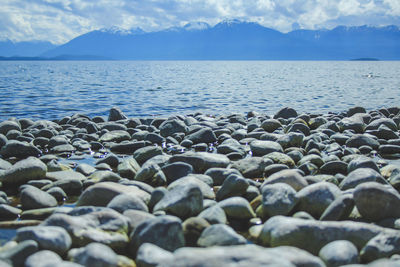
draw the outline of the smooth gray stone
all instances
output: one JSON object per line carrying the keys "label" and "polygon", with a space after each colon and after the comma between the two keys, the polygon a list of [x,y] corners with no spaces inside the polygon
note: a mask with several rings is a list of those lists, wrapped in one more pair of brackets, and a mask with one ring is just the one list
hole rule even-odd
{"label": "smooth gray stone", "polygon": [[150,199],[150,194],[142,190],[135,186],[126,186],[119,184],[111,182],[102,182],[96,184],[89,187],[82,193],[77,202],[76,206],[91,206],[89,205],[98,206],[105,206],[116,196],[123,193],[135,195],[141,199],[147,204]]}
{"label": "smooth gray stone", "polygon": [[147,134],[145,140],[151,142],[152,144],[156,144],[161,145],[165,142],[165,138],[160,135],[156,133],[151,132]]}
{"label": "smooth gray stone", "polygon": [[262,197],[262,201],[261,205],[263,218],[271,217],[277,215],[286,215],[290,213],[297,203],[298,199],[296,196],[296,191],[292,187],[287,184],[283,183],[278,183],[274,184],[266,185],[261,189]]}
{"label": "smooth gray stone", "polygon": [[146,146],[146,142],[142,140],[143,141],[130,141],[124,140],[126,141],[122,141],[119,143],[111,143],[110,146],[110,150],[114,153],[128,154],[132,154],[138,149]]}
{"label": "smooth gray stone", "polygon": [[35,241],[31,240],[27,240],[19,243],[17,245],[4,250],[0,250],[0,260],[3,260],[7,262],[10,262],[12,266],[21,267],[23,267],[26,259],[31,255],[37,252],[38,250],[38,245]]}
{"label": "smooth gray stone", "polygon": [[349,241],[345,240],[337,240],[332,242],[331,242],[321,248],[319,252],[319,256],[324,262],[328,267],[333,267],[345,265],[350,264],[355,264],[359,262],[358,257],[358,251],[354,244]]}
{"label": "smooth gray stone", "polygon": [[140,168],[136,174],[134,179],[138,181],[144,182],[153,186],[161,186],[166,184],[167,180],[167,179],[161,169],[160,166],[154,163],[155,164],[147,164],[143,165],[141,169]]}
{"label": "smooth gray stone", "polygon": [[0,158],[0,168],[1,170],[5,170],[11,168],[12,166],[12,164],[5,160]]}
{"label": "smooth gray stone", "polygon": [[358,185],[367,182],[377,182],[383,184],[388,184],[388,183],[381,175],[381,174],[370,168],[357,168],[346,176],[346,178],[341,182],[339,186],[342,190],[346,190],[351,188],[355,188]]}
{"label": "smooth gray stone", "polygon": [[299,160],[298,165],[301,165],[308,162],[312,163],[318,167],[319,168],[321,168],[325,163],[323,159],[318,155],[312,154],[310,154],[303,157],[303,158]]}
{"label": "smooth gray stone", "polygon": [[182,219],[184,219],[198,215],[202,211],[203,207],[203,195],[201,190],[199,186],[195,183],[190,182],[188,183],[181,183],[177,185],[168,191],[164,196],[154,207],[153,211],[164,211],[168,213],[176,216]]}
{"label": "smooth gray stone", "polygon": [[76,179],[75,180],[83,181],[87,178],[82,174],[78,172],[71,170],[64,170],[62,171],[47,172],[46,174],[46,178],[52,181],[57,181],[69,179],[68,180]]}
{"label": "smooth gray stone", "polygon": [[127,218],[131,229],[134,231],[136,227],[146,220],[155,218],[155,215],[154,215],[150,213],[138,210],[131,210],[133,209],[124,211],[123,215]]}
{"label": "smooth gray stone", "polygon": [[170,136],[176,133],[186,133],[188,129],[184,122],[180,120],[176,119],[170,119],[165,121],[159,126],[160,134],[161,136],[166,137]]}
{"label": "smooth gray stone", "polygon": [[123,113],[119,107],[112,107],[109,112],[108,121],[116,121],[128,119],[126,115]]}
{"label": "smooth gray stone", "polygon": [[285,183],[289,185],[294,189],[297,191],[299,191],[309,185],[308,184],[307,182],[304,178],[298,171],[291,169],[287,170],[283,170],[273,174],[267,178],[261,186],[262,189],[265,185],[267,185],[277,183]]}
{"label": "smooth gray stone", "polygon": [[42,153],[38,148],[31,144],[26,142],[22,142],[15,140],[10,140],[1,148],[0,153],[4,158],[14,157],[19,158],[26,158],[30,156],[37,157]]}
{"label": "smooth gray stone", "polygon": [[70,143],[67,137],[65,136],[61,136],[61,135],[59,136],[54,136],[49,139],[48,146],[51,148],[61,145],[65,145]]}
{"label": "smooth gray stone", "polygon": [[143,182],[129,180],[127,179],[120,179],[122,180],[118,181],[119,184],[129,186],[134,186],[150,194],[154,191],[154,187]]}
{"label": "smooth gray stone", "polygon": [[87,176],[87,180],[90,180],[96,183],[101,182],[118,182],[123,178],[117,174],[109,170],[97,170],[88,177]]}
{"label": "smooth gray stone", "polygon": [[398,192],[391,186],[387,186],[374,182],[367,182],[357,186],[354,191],[353,195],[355,204],[358,210],[362,217],[368,220],[376,222],[382,220],[386,218],[400,218],[400,209],[398,208],[400,205],[400,196]]}
{"label": "smooth gray stone", "polygon": [[64,190],[60,187],[56,186],[57,187],[53,187],[47,190],[46,192],[53,196],[58,202],[60,202],[64,201],[67,197],[67,195]]}
{"label": "smooth gray stone", "polygon": [[336,240],[347,240],[351,242],[360,250],[365,246],[370,239],[383,232],[389,232],[398,235],[397,231],[366,223],[350,221],[331,222],[325,221],[308,220],[281,216],[274,216],[265,222],[258,238],[258,244],[265,246],[269,246],[273,247],[280,246],[294,246],[308,251],[316,255],[324,245]]}
{"label": "smooth gray stone", "polygon": [[349,162],[347,170],[349,174],[350,173],[356,169],[361,168],[370,168],[374,170],[379,173],[380,171],[380,170],[376,164],[371,158],[363,156],[359,156]]}
{"label": "smooth gray stone", "polygon": [[263,157],[250,157],[244,159],[232,162],[231,168],[238,170],[244,177],[249,178],[259,178],[263,177],[263,173],[266,167],[274,163],[271,159]]}
{"label": "smooth gray stone", "polygon": [[179,218],[172,216],[167,215],[163,216],[160,216],[153,219],[147,220],[137,226],[135,230],[131,235],[129,247],[128,249],[131,256],[135,258],[138,248],[144,243],[151,243],[158,246],[163,249],[169,251],[173,251],[185,245],[184,235],[182,227],[182,222]]}
{"label": "smooth gray stone", "polygon": [[336,161],[330,161],[321,166],[320,171],[321,173],[326,174],[330,174],[334,175],[338,173],[344,174],[348,174],[347,173],[348,164],[344,162],[339,160],[334,160]]}
{"label": "smooth gray stone", "polygon": [[144,167],[155,164],[156,165],[157,165],[161,168],[168,164],[172,156],[170,155],[164,154],[160,154],[162,155],[157,155],[146,161],[142,166],[143,167]]}
{"label": "smooth gray stone", "polygon": [[33,254],[26,259],[25,263],[25,267],[39,267],[58,266],[62,262],[62,258],[59,255],[52,251],[48,250],[42,250]]}
{"label": "smooth gray stone", "polygon": [[399,261],[397,260],[387,259],[383,258],[385,259],[379,259],[372,262],[366,265],[349,265],[345,267],[361,267],[365,266],[370,267],[399,267],[400,265]]}
{"label": "smooth gray stone", "polygon": [[355,134],[346,141],[346,146],[358,148],[364,145],[366,145],[371,147],[374,149],[378,149],[379,145],[379,142],[371,137],[366,135],[360,134]]}
{"label": "smooth gray stone", "polygon": [[208,267],[225,266],[300,266],[321,267],[326,265],[318,258],[303,250],[291,247],[269,248],[265,248],[255,245],[238,245],[236,246],[230,246],[228,250],[226,247],[220,246],[205,248],[191,248],[189,247],[181,248],[174,252],[174,258],[170,261],[165,262],[163,266],[174,266],[178,267],[185,266],[189,267],[200,266]]}
{"label": "smooth gray stone", "polygon": [[294,118],[298,116],[297,111],[292,108],[288,107],[284,107],[275,114],[273,118],[276,119],[282,118],[285,119]]}
{"label": "smooth gray stone", "polygon": [[84,247],[71,249],[68,253],[68,258],[73,261],[84,266],[91,267],[105,266],[104,267],[118,266],[119,261],[118,256],[112,249],[107,246],[103,244],[94,242],[89,244]]}
{"label": "smooth gray stone", "polygon": [[341,195],[341,191],[337,186],[331,183],[325,182],[320,182],[308,186],[299,191],[296,195],[298,199],[298,204],[296,208],[301,211],[305,211],[312,215],[313,217],[318,218],[322,215],[325,210],[335,199]]}
{"label": "smooth gray stone", "polygon": [[367,127],[366,130],[378,129],[381,125],[384,125],[393,131],[398,131],[398,125],[392,120],[394,119],[386,118],[379,118],[381,119],[377,119],[370,122]]}
{"label": "smooth gray stone", "polygon": [[203,210],[198,216],[198,217],[203,218],[209,222],[211,224],[225,224],[227,223],[227,219],[226,215],[224,211],[220,206],[216,205],[214,205]]}
{"label": "smooth gray stone", "polygon": [[382,258],[388,258],[393,255],[400,253],[400,236],[398,233],[394,234],[386,233],[383,232],[369,240],[367,244],[364,246],[360,252],[360,257],[362,262],[370,262]]}
{"label": "smooth gray stone", "polygon": [[283,150],[280,144],[276,142],[270,141],[260,140],[256,140],[250,143],[250,148],[254,156],[263,156],[270,153],[275,152],[283,152]]}
{"label": "smooth gray stone", "polygon": [[[285,148],[294,147],[301,147],[303,144],[305,136],[306,135],[301,132],[287,132],[289,133],[280,136],[277,140],[278,143],[285,149]],[[306,126],[304,124],[300,126],[306,131],[308,130]],[[293,127],[292,130],[295,128],[297,127]]]}
{"label": "smooth gray stone", "polygon": [[204,174],[210,176],[213,180],[213,184],[217,186],[222,185],[222,184],[227,177],[232,174],[236,174],[241,175],[241,174],[238,170],[234,169],[218,168],[209,168]]}
{"label": "smooth gray stone", "polygon": [[228,136],[228,138],[222,142],[222,143],[217,146],[217,152],[220,154],[226,154],[224,155],[231,153],[237,153],[243,156],[246,154],[246,150],[245,146],[241,145],[238,141]]}
{"label": "smooth gray stone", "polygon": [[293,133],[300,132],[306,136],[310,135],[310,129],[307,125],[302,122],[296,122],[294,123],[289,125],[286,131],[288,133]]}
{"label": "smooth gray stone", "polygon": [[164,187],[158,187],[154,189],[151,195],[150,202],[149,200],[148,207],[152,210],[157,203],[167,194],[168,190]]}
{"label": "smooth gray stone", "polygon": [[46,163],[48,173],[49,172],[54,172],[61,171],[70,170],[72,169],[68,166],[59,162],[57,159],[53,159],[55,160],[50,160],[50,161]]}
{"label": "smooth gray stone", "polygon": [[267,132],[271,133],[278,129],[282,127],[281,123],[278,120],[274,119],[267,119],[262,122],[261,127],[262,128]]}
{"label": "smooth gray stone", "polygon": [[56,207],[58,203],[57,202],[57,201],[52,195],[37,188],[32,186],[26,186],[22,191],[20,196],[20,200],[22,207],[23,210],[36,209],[52,207]]}
{"label": "smooth gray stone", "polygon": [[248,187],[249,187],[249,183],[245,178],[240,175],[234,174],[230,174],[224,181],[222,185],[218,191],[217,190],[216,199],[218,200],[222,200],[230,197],[237,196],[241,196],[245,194]]}
{"label": "smooth gray stone", "polygon": [[225,155],[205,152],[186,152],[179,155],[175,155],[170,158],[170,162],[185,162],[191,165],[197,173],[203,173],[210,168],[219,167],[225,168],[229,165],[230,161]]}
{"label": "smooth gray stone", "polygon": [[137,253],[136,262],[138,266],[145,267],[155,267],[161,265],[167,261],[169,261],[173,259],[173,254],[170,252],[150,243],[143,243],[139,248]]}
{"label": "smooth gray stone", "polygon": [[175,181],[168,186],[167,189],[170,190],[179,185],[183,185],[189,183],[193,183],[197,185],[200,189],[202,193],[204,198],[209,199],[215,199],[215,194],[211,187],[203,181],[199,179],[199,178],[192,174],[191,175],[184,177],[181,178]]}
{"label": "smooth gray stone", "polygon": [[244,244],[248,241],[244,237],[236,233],[232,228],[227,225],[223,224],[215,224],[210,226],[203,230],[197,242],[200,247],[221,246],[228,246]]}
{"label": "smooth gray stone", "polygon": [[216,135],[214,133],[211,128],[205,127],[195,132],[190,134],[185,137],[186,139],[191,141],[195,144],[202,143],[213,143],[217,141]]}
{"label": "smooth gray stone", "polygon": [[45,186],[52,184],[52,181],[51,181],[47,179],[42,179],[40,180],[32,180],[26,183],[28,185],[30,185],[38,188],[43,190],[42,188]]}
{"label": "smooth gray stone", "polygon": [[353,210],[355,204],[354,201],[352,194],[346,194],[338,197],[327,207],[322,215],[321,214],[320,220],[325,221],[336,221],[347,220]]}
{"label": "smooth gray stone", "polygon": [[21,127],[19,123],[15,121],[9,120],[5,120],[7,121],[2,121],[0,124],[0,134],[6,135],[7,133],[8,132],[12,130],[16,130],[21,132]]}
{"label": "smooth gray stone", "polygon": [[171,163],[164,166],[161,169],[165,175],[167,179],[167,183],[169,184],[178,179],[186,176],[192,173],[193,173],[193,168],[190,164],[183,162],[174,162],[176,163]]}
{"label": "smooth gray stone", "polygon": [[25,267],[50,267],[54,266],[61,267],[82,267],[83,265],[76,263],[68,261],[63,261],[60,256],[59,256],[53,252],[48,250],[41,250],[30,256],[26,259],[25,263]]}
{"label": "smooth gray stone", "polygon": [[137,162],[133,157],[131,157],[121,161],[117,168],[117,171],[120,176],[124,178],[133,179],[140,168],[140,166]]}
{"label": "smooth gray stone", "polygon": [[129,241],[128,234],[129,226],[129,222],[127,218],[114,210],[106,207],[82,206],[84,207],[76,207],[71,211],[67,213],[54,213],[41,224],[45,226],[59,226],[65,229],[71,237],[72,241],[72,247],[81,247],[93,242],[97,242],[105,244],[117,251],[123,251],[126,247]]}
{"label": "smooth gray stone", "polygon": [[68,196],[71,195],[78,196],[81,194],[83,186],[83,182],[82,181],[75,178],[64,178],[66,179],[59,180],[52,183],[41,188],[42,190],[46,190],[46,191],[52,188],[61,188]]}
{"label": "smooth gray stone", "polygon": [[131,209],[135,210],[139,210],[147,212],[149,211],[147,206],[143,201],[143,200],[138,197],[134,195],[129,194],[120,194],[113,198],[107,205],[108,208],[111,208],[121,213],[122,213],[127,210]]}
{"label": "smooth gray stone", "polygon": [[0,181],[6,184],[13,184],[18,185],[27,183],[28,181],[35,180],[43,179],[45,177],[47,170],[47,166],[40,160],[34,157],[29,157],[29,158],[21,160],[16,163],[11,167],[3,171],[0,171]]}
{"label": "smooth gray stone", "polygon": [[27,240],[33,240],[37,242],[39,246],[39,249],[44,249],[53,251],[60,255],[62,255],[67,252],[70,247],[72,243],[71,238],[68,233],[64,228],[56,226],[35,226],[31,227],[25,227],[17,229],[16,237],[16,241],[20,242]]}
{"label": "smooth gray stone", "polygon": [[6,136],[2,134],[0,134],[0,149],[6,144],[8,140]]}
{"label": "smooth gray stone", "polygon": [[248,220],[255,217],[256,216],[250,204],[247,200],[242,197],[231,197],[226,199],[219,202],[218,206],[222,208],[228,218],[242,220]]}
{"label": "smooth gray stone", "polygon": [[291,157],[281,152],[271,152],[263,157],[263,158],[270,159],[272,160],[274,164],[282,164],[286,165],[290,168],[293,168],[295,165],[295,163]]}
{"label": "smooth gray stone", "polygon": [[108,153],[104,158],[99,159],[96,163],[96,165],[103,164],[101,163],[105,163],[107,164],[113,168],[117,167],[119,163],[119,159],[116,155],[112,153]]}
{"label": "smooth gray stone", "polygon": [[13,220],[17,218],[22,211],[22,210],[6,204],[0,204],[0,221],[9,220]]}
{"label": "smooth gray stone", "polygon": [[66,144],[62,145],[58,145],[50,149],[51,152],[54,153],[58,154],[59,153],[72,153],[76,151],[76,148],[73,146],[69,144]]}
{"label": "smooth gray stone", "polygon": [[398,145],[394,145],[388,144],[386,145],[380,145],[379,148],[379,153],[382,155],[387,155],[396,154],[400,153],[400,146]]}
{"label": "smooth gray stone", "polygon": [[[214,186],[212,178],[207,175],[203,174],[192,174],[194,173],[187,175],[194,178],[195,178],[206,184],[210,187],[213,187]],[[209,195],[207,194],[206,194],[207,196]]]}
{"label": "smooth gray stone", "polygon": [[99,142],[103,143],[106,142],[121,142],[125,140],[130,140],[131,138],[130,134],[127,131],[123,130],[114,130],[107,132],[104,134],[99,138]]}
{"label": "smooth gray stone", "polygon": [[366,109],[364,107],[356,106],[355,107],[351,107],[347,112],[347,117],[350,117],[354,115],[354,114],[361,113],[367,113]]}
{"label": "smooth gray stone", "polygon": [[267,178],[273,174],[282,170],[286,170],[290,168],[287,165],[283,164],[272,164],[265,168],[263,176]]}
{"label": "smooth gray stone", "polygon": [[348,118],[346,117],[344,118],[338,122],[336,124],[341,132],[343,132],[347,130],[351,130],[359,134],[362,134],[365,130],[366,126],[362,119],[363,118],[358,117],[360,116],[354,115],[353,116]]}
{"label": "smooth gray stone", "polygon": [[96,167],[95,169],[94,167],[90,165],[85,163],[82,163],[77,166],[76,171],[84,175],[84,176],[88,176],[96,171]]}
{"label": "smooth gray stone", "polygon": [[162,155],[163,153],[162,148],[158,146],[148,146],[146,147],[140,148],[136,150],[133,154],[133,158],[141,165],[147,161],[148,160],[158,155]]}

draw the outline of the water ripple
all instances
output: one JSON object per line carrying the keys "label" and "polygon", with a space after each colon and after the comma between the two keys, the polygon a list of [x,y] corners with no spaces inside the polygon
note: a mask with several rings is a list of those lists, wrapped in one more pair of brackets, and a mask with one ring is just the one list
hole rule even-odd
{"label": "water ripple", "polygon": [[362,105],[369,109],[397,105],[400,101],[400,62],[296,62],[284,61],[280,62],[266,61],[178,61],[146,62],[134,61],[78,62],[0,62],[0,120],[12,117],[28,117],[38,119],[57,119],[77,112],[93,116],[97,115],[106,116],[110,107],[118,105],[128,116],[143,117],[155,115],[160,116],[198,112],[225,114],[230,113],[245,113],[251,110],[272,114],[284,106],[292,106],[300,112],[342,111],[353,105]]}

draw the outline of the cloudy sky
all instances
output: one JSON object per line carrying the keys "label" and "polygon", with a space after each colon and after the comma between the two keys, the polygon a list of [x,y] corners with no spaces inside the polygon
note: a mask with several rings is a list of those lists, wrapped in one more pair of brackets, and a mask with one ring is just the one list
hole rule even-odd
{"label": "cloudy sky", "polygon": [[222,20],[234,18],[257,22],[265,26],[286,32],[296,28],[314,29],[319,28],[332,28],[338,25],[366,25],[380,26],[392,24],[400,26],[400,0],[0,0],[0,40],[9,39],[13,41],[46,40],[58,44],[64,43],[77,36],[92,30],[115,26],[126,29],[139,27],[147,31],[158,30],[174,26],[181,26],[192,21],[203,21],[213,25]]}

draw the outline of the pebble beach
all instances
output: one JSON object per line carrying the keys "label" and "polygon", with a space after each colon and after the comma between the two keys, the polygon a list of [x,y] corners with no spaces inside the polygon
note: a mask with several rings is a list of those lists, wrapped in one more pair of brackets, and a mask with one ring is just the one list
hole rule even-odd
{"label": "pebble beach", "polygon": [[390,107],[373,110],[355,106],[342,112],[306,113],[286,106],[270,115],[251,111],[246,114],[214,115],[198,112],[193,114],[146,118],[127,117],[119,107],[111,108],[107,117],[76,114],[50,121],[24,118],[13,118],[0,122],[0,267],[13,266],[140,266],[343,266],[400,266],[400,107]]}

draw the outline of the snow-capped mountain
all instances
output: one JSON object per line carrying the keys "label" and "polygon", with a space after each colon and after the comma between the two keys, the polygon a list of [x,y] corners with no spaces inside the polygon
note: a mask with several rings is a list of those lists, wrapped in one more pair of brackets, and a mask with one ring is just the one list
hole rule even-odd
{"label": "snow-capped mountain", "polygon": [[396,26],[374,27],[368,26],[346,27],[340,26],[330,30],[297,30],[287,33],[283,33],[263,26],[257,23],[237,20],[225,20],[213,26],[203,22],[188,23],[182,27],[176,27],[154,32],[145,32],[141,29],[125,30],[113,27],[112,28],[93,31],[80,36],[65,44],[45,52],[41,56],[50,57],[57,57],[63,55],[79,56],[86,55],[113,59],[140,60],[152,59],[163,60],[175,59],[179,60],[194,59],[219,59],[296,60],[345,60],[359,58],[400,59],[400,29]]}

